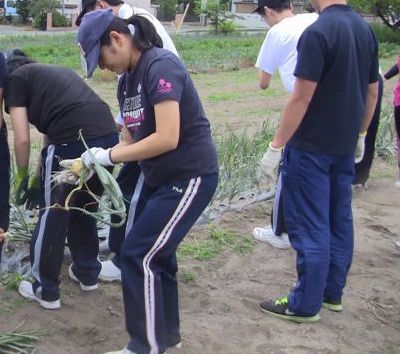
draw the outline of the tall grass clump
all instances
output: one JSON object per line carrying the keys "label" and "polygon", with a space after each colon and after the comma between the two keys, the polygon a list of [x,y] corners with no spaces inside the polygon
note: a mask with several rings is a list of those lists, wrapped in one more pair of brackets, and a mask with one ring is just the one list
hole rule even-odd
{"label": "tall grass clump", "polygon": [[396,152],[396,133],[394,125],[393,111],[393,107],[390,105],[385,105],[381,112],[379,126],[376,141],[376,151],[379,156],[386,160],[390,160],[395,156]]}
{"label": "tall grass clump", "polygon": [[371,23],[370,25],[374,32],[376,36],[379,43],[387,42],[388,43],[393,43],[399,45],[400,45],[400,30],[398,29],[393,29],[383,24],[375,23]]}
{"label": "tall grass clump", "polygon": [[242,195],[259,189],[261,175],[259,167],[260,160],[267,149],[269,143],[272,139],[276,127],[271,122],[264,122],[254,135],[250,135],[247,130],[237,131],[234,127],[226,126],[222,132],[215,135],[214,140],[216,142],[220,171],[218,188],[214,199],[219,200],[231,200]]}

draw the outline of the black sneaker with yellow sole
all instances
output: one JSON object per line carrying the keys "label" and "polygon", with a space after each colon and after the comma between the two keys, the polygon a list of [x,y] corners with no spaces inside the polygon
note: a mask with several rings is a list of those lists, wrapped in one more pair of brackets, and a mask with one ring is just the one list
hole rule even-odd
{"label": "black sneaker with yellow sole", "polygon": [[322,306],[324,308],[334,312],[340,312],[343,310],[343,306],[342,305],[341,300],[334,301],[330,300],[324,300]]}
{"label": "black sneaker with yellow sole", "polygon": [[288,301],[288,297],[286,296],[281,298],[273,300],[268,299],[260,303],[261,309],[264,312],[285,320],[291,321],[299,323],[309,323],[316,322],[320,320],[319,314],[312,316],[301,316],[297,315],[289,310]]}

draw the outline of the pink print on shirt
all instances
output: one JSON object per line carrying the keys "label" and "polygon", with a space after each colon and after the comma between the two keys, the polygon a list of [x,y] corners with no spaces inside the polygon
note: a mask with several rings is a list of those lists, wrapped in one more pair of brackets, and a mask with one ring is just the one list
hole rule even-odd
{"label": "pink print on shirt", "polygon": [[158,85],[158,93],[162,94],[171,92],[172,90],[172,85],[171,83],[164,80],[165,79],[160,79]]}

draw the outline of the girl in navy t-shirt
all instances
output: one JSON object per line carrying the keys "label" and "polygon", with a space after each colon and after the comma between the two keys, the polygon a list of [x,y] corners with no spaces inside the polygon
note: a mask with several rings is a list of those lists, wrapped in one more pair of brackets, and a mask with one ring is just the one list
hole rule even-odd
{"label": "girl in navy t-shirt", "polygon": [[[163,353],[168,348],[181,345],[176,274],[177,270],[176,249],[213,197],[218,182],[218,166],[215,148],[211,138],[210,126],[201,104],[199,97],[187,70],[176,56],[161,48],[162,44],[151,23],[143,17],[133,17],[126,23],[107,10],[88,13],[84,18],[78,33],[78,41],[86,60],[88,76],[92,74],[97,65],[123,75],[120,82],[118,95],[121,113],[124,120],[123,141],[111,149],[91,148],[92,155],[102,164],[106,166],[128,161],[139,161],[142,171],[137,190],[131,201],[125,239],[121,254],[121,269],[127,327],[131,339],[127,347],[117,353]],[[90,154],[84,153],[81,158],[89,168],[94,164]]]}

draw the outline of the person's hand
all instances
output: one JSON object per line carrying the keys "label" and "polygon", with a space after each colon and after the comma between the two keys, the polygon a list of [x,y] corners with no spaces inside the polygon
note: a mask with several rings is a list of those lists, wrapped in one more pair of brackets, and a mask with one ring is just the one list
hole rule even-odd
{"label": "person's hand", "polygon": [[84,152],[81,156],[82,161],[86,167],[91,169],[94,165],[96,160],[100,165],[105,166],[112,166],[115,164],[111,161],[110,154],[111,149],[105,149],[96,147],[92,147],[89,151]]}
{"label": "person's hand", "polygon": [[365,149],[365,140],[367,132],[363,132],[365,133],[360,133],[358,139],[355,152],[355,163],[358,163],[362,161],[364,155]]}
{"label": "person's hand", "polygon": [[5,234],[6,234],[4,230],[5,229],[0,228],[0,243],[4,242],[5,238],[6,238]]}
{"label": "person's hand", "polygon": [[266,152],[263,156],[261,162],[261,171],[264,176],[268,179],[272,180],[276,178],[277,172],[281,158],[281,153],[283,149],[283,147],[278,148],[274,148],[270,143],[268,149]]}
{"label": "person's hand", "polygon": [[40,188],[40,177],[35,175],[36,176],[31,177],[29,180],[28,188],[26,194],[26,209],[31,210],[36,208],[40,206],[40,202],[42,197],[42,192]]}
{"label": "person's hand", "polygon": [[28,167],[17,167],[17,173],[15,177],[14,183],[15,191],[15,196],[16,204],[19,205],[23,205],[26,201],[27,197],[26,193],[28,188],[29,175],[28,174]]}

